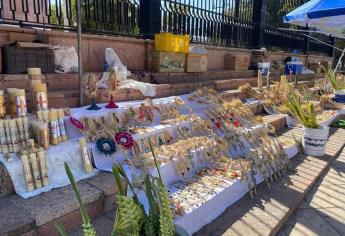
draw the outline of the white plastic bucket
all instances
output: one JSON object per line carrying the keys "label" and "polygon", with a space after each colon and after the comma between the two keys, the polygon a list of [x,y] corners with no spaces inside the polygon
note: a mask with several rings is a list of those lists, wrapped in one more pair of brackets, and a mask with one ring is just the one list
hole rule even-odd
{"label": "white plastic bucket", "polygon": [[334,94],[339,95],[345,95],[345,90],[343,89],[339,90],[335,90]]}
{"label": "white plastic bucket", "polygon": [[269,62],[264,62],[266,63],[258,63],[258,68],[261,72],[263,77],[264,76],[267,76],[268,72],[269,72],[270,64]]}
{"label": "white plastic bucket", "polygon": [[319,129],[315,129],[309,128],[304,127],[302,142],[302,145],[304,154],[312,156],[323,156],[325,152],[325,147],[328,137],[329,131],[329,127],[321,124]]}

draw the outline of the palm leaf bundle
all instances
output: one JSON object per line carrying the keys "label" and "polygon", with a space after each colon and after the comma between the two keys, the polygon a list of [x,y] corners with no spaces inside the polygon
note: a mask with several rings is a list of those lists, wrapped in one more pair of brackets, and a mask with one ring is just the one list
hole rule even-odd
{"label": "palm leaf bundle", "polygon": [[[78,188],[76,184],[75,179],[67,163],[64,163],[65,170],[76,196],[80,210],[82,218],[83,224],[82,223],[83,236],[96,236],[96,232],[93,226],[92,225],[85,206],[82,201],[81,198]],[[68,235],[64,227],[61,223],[56,223],[55,225],[60,234],[60,235],[64,236]]]}

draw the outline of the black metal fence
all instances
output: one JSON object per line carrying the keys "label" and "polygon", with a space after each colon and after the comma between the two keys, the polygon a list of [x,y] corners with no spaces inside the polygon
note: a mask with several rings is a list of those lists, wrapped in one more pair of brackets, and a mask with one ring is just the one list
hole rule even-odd
{"label": "black metal fence", "polygon": [[[309,40],[304,34],[283,30],[279,28],[290,27],[282,23],[282,16],[305,2],[304,0],[80,0],[81,4],[82,31],[103,34],[109,34],[126,35],[147,38],[152,38],[155,32],[170,32],[178,34],[189,34],[193,42],[233,47],[252,48],[266,47],[272,50],[292,50],[296,49],[302,52],[309,52],[332,55],[332,49],[314,40]],[[0,24],[12,24],[24,27],[35,27],[71,30],[75,30],[76,26],[76,0],[0,0]],[[322,40],[332,43],[334,39],[323,36]]]}
{"label": "black metal fence", "polygon": [[[0,15],[1,19],[0,23],[19,25],[23,27],[42,27],[56,29],[74,30],[76,27],[76,0],[0,0]],[[83,31],[88,32],[126,35],[139,35],[139,0],[80,0],[81,4],[81,18]]]}

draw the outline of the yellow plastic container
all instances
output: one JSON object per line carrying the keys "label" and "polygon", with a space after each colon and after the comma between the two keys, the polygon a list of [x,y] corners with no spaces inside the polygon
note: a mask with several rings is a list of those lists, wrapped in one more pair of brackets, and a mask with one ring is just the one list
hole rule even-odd
{"label": "yellow plastic container", "polygon": [[169,33],[158,33],[160,34],[155,34],[155,51],[172,52],[180,52],[187,53],[189,52],[190,36],[188,35],[176,35]]}

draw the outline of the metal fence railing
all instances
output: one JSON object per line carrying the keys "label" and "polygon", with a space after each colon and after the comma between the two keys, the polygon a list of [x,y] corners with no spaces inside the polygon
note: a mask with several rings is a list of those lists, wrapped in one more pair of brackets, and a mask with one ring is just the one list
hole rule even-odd
{"label": "metal fence railing", "polygon": [[[124,35],[148,38],[159,32],[170,32],[178,34],[189,34],[193,42],[234,47],[249,48],[264,46],[272,50],[290,50],[297,49],[303,52],[311,52],[321,54],[331,54],[330,47],[321,44],[314,40],[307,40],[303,34],[280,30],[281,27],[290,27],[282,23],[282,16],[305,2],[304,0],[263,0],[259,1],[253,0],[81,0],[81,19],[83,32],[88,32],[102,34],[109,34]],[[76,30],[76,0],[0,0],[0,24],[11,24],[23,27],[36,27],[69,30]]]}
{"label": "metal fence railing", "polygon": [[[0,0],[0,9],[1,23],[19,25],[23,27],[41,27],[57,29],[74,30],[76,27],[76,12],[75,10],[76,0]],[[127,35],[139,35],[139,0],[80,0],[81,4],[81,19],[83,31],[88,32]]]}
{"label": "metal fence railing", "polygon": [[176,0],[162,0],[161,3],[162,18],[161,29],[162,32],[171,32],[179,34],[189,34],[194,42],[218,45],[224,45],[240,47],[250,47],[251,43],[252,32],[254,27],[252,22],[246,19],[251,19],[252,10],[252,4],[246,13],[240,6],[235,5],[235,1],[228,1],[200,0],[196,1],[190,0],[181,0],[178,4]]}

